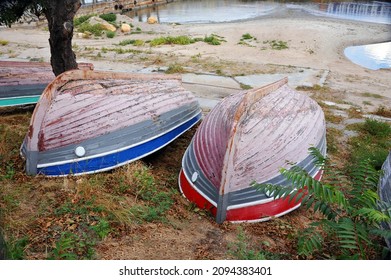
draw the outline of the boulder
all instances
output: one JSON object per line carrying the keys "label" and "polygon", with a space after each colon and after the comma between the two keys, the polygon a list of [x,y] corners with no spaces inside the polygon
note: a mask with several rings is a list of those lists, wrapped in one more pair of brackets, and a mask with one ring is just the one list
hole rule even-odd
{"label": "boulder", "polygon": [[100,24],[101,24],[104,30],[106,30],[114,32],[116,31],[116,27],[113,25],[104,20],[99,17],[93,16],[95,17],[91,17],[88,21],[91,25]]}
{"label": "boulder", "polygon": [[121,24],[121,31],[125,33],[127,33],[131,31],[131,26],[128,24],[125,23]]}
{"label": "boulder", "polygon": [[157,19],[154,17],[152,16],[148,18],[147,22],[150,24],[156,24],[157,23]]}

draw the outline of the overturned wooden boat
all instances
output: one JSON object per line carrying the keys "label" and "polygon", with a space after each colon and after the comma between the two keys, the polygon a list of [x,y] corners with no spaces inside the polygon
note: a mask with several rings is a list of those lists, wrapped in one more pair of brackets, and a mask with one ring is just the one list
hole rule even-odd
{"label": "overturned wooden boat", "polygon": [[125,164],[150,154],[168,144],[186,131],[199,121],[201,117],[201,110],[197,101],[193,95],[182,87],[180,77],[167,75],[118,73],[81,70],[72,70],[59,75],[44,91],[33,113],[28,132],[21,148],[21,154],[26,160],[26,172],[31,175],[40,174],[51,176],[61,176],[71,174],[77,175],[108,170]]}
{"label": "overturned wooden boat", "polygon": [[[5,61],[0,61],[0,107],[17,106],[33,104],[37,103],[42,93],[46,87],[55,77],[53,73],[51,65],[49,63],[39,62],[6,61]],[[79,63],[78,67],[82,69],[93,69],[93,65],[89,63]]]}
{"label": "overturned wooden boat", "polygon": [[[388,156],[383,164],[382,169],[383,174],[382,175],[379,181],[378,192],[379,192],[379,196],[381,201],[390,205],[391,205],[391,151],[390,151]],[[383,222],[381,225],[383,229],[387,230],[391,230],[391,222],[389,221],[387,222]],[[385,239],[387,247],[391,249],[391,238]]]}
{"label": "overturned wooden boat", "polygon": [[289,163],[296,163],[308,171],[310,175],[317,179],[321,178],[321,170],[315,165],[314,160],[307,150],[311,147],[317,147],[324,155],[326,151],[326,131],[324,113],[318,104],[312,99],[289,88],[286,78],[262,88],[239,92],[226,98],[215,107],[205,118],[197,130],[183,157],[179,181],[180,188],[184,196],[201,208],[210,210],[215,217],[217,222],[221,223],[226,220],[235,222],[250,221],[262,221],[283,215],[299,207],[300,203],[287,199],[274,199],[252,186],[252,182],[286,185],[290,183],[279,173],[281,167],[289,168]]}
{"label": "overturned wooden boat", "polygon": [[31,62],[0,61],[0,107],[34,104],[38,101],[41,94],[46,87],[55,77],[55,76],[49,63]]}

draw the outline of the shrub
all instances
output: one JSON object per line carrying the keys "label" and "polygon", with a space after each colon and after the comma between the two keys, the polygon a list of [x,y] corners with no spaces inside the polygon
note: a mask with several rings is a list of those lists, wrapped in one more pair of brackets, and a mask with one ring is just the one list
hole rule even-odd
{"label": "shrub", "polygon": [[115,22],[117,18],[116,14],[103,14],[98,16],[108,22]]}
{"label": "shrub", "polygon": [[79,26],[78,31],[83,33],[85,32],[89,32],[95,35],[96,36],[101,36],[104,29],[102,25],[100,24],[96,24],[92,25],[86,22],[84,22]]}
{"label": "shrub", "polygon": [[107,37],[110,38],[114,38],[116,34],[116,32],[112,31],[107,31],[106,34]]}
{"label": "shrub", "polygon": [[222,39],[224,38],[215,34],[211,34],[210,36],[205,36],[203,41],[211,45],[220,45],[224,40]]}
{"label": "shrub", "polygon": [[187,45],[191,44],[195,42],[195,40],[187,36],[181,35],[183,36],[171,37],[173,36],[155,38],[150,42],[150,46],[156,46],[166,44],[170,44]]}
{"label": "shrub", "polygon": [[253,39],[253,36],[248,33],[246,33],[242,35],[242,40],[248,40]]}
{"label": "shrub", "polygon": [[389,137],[391,136],[391,127],[389,124],[372,119],[366,119],[366,120],[363,126],[363,130],[373,136],[382,138]]}
{"label": "shrub", "polygon": [[90,15],[86,15],[78,17],[74,19],[74,26],[76,27],[80,25],[86,21],[93,16],[95,15],[91,14]]}
{"label": "shrub", "polygon": [[282,175],[291,182],[291,186],[281,186],[269,184],[252,184],[261,191],[268,193],[276,199],[289,197],[298,201],[302,198],[301,204],[309,210],[310,206],[324,217],[318,221],[311,223],[308,227],[299,233],[298,248],[298,254],[304,256],[311,256],[317,252],[321,252],[328,246],[332,246],[331,240],[337,240],[335,247],[327,250],[334,252],[334,257],[345,259],[367,259],[371,249],[379,245],[374,237],[391,237],[391,231],[381,229],[380,223],[390,221],[390,213],[386,210],[389,206],[380,202],[377,192],[377,185],[379,178],[379,174],[368,161],[362,161],[350,168],[347,175],[343,174],[330,164],[328,159],[323,157],[317,148],[310,148],[310,153],[316,160],[317,164],[323,168],[330,181],[325,183],[314,180],[305,170],[298,166],[293,166],[290,170],[285,169],[281,170]]}

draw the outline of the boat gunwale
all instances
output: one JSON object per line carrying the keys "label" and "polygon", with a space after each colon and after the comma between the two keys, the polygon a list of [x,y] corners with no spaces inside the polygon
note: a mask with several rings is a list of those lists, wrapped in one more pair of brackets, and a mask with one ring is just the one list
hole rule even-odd
{"label": "boat gunwale", "polygon": [[96,71],[85,69],[76,69],[74,70],[66,71],[55,78],[52,82],[47,85],[40,98],[32,115],[27,134],[25,139],[27,140],[26,146],[28,151],[39,151],[39,137],[45,116],[49,109],[52,102],[61,92],[56,90],[56,89],[60,88],[70,81],[75,80],[83,80],[87,79],[96,80],[111,80],[120,79],[122,80],[133,79],[149,81],[154,80],[181,80],[180,75],[170,74],[156,74],[134,73],[118,72],[100,71]]}

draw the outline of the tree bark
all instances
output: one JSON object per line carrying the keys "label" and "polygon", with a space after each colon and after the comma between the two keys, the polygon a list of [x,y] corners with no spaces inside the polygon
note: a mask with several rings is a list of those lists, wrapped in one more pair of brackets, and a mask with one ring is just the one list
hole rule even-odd
{"label": "tree bark", "polygon": [[49,41],[51,53],[51,63],[54,74],[57,76],[65,71],[77,68],[76,56],[72,49],[73,27],[73,19],[81,4],[79,0],[58,0],[56,1],[48,1],[44,11],[46,18],[47,18],[50,35]]}

